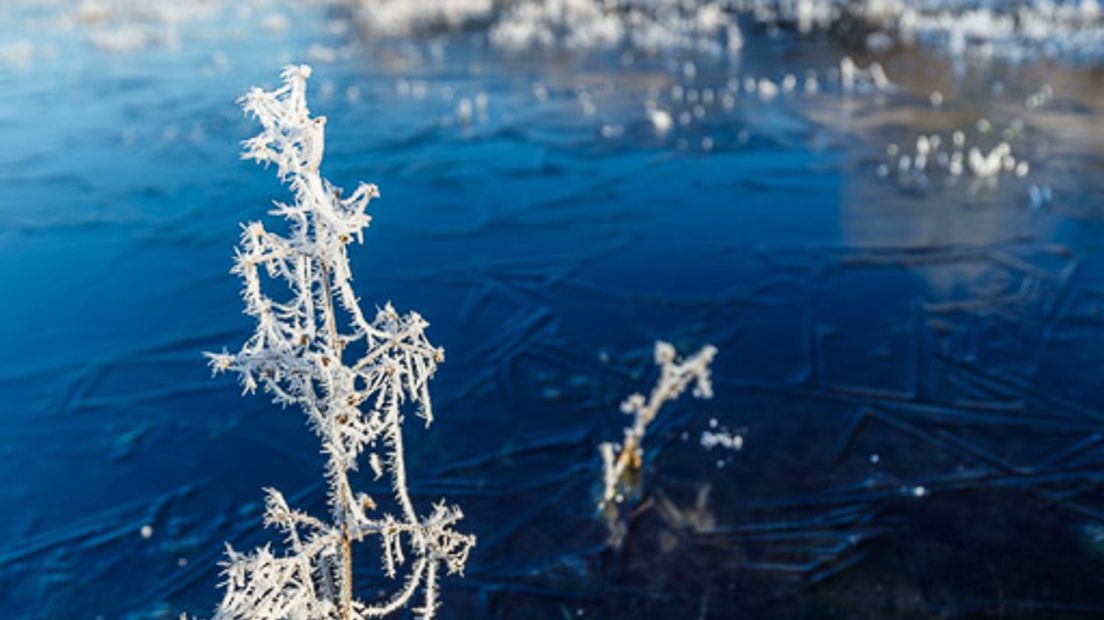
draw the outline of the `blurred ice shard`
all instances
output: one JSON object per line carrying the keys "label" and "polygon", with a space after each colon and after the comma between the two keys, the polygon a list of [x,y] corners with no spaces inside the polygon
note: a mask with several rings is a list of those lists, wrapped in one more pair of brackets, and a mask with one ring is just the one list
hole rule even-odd
{"label": "blurred ice shard", "polygon": [[536,0],[522,0],[505,9],[488,34],[496,46],[512,49],[545,48],[590,49],[626,46],[653,52],[676,49],[715,53],[738,51],[742,44],[742,38],[733,13],[725,9],[729,3],[720,1],[682,2],[678,0],[551,0],[547,2]]}
{"label": "blurred ice shard", "polygon": [[679,49],[703,52],[734,52],[742,46],[742,39],[731,3],[723,0],[689,2],[677,0],[437,0],[352,0],[359,24],[370,33],[391,36],[404,36],[452,30],[486,28],[488,38],[497,47],[513,50],[559,48],[577,50],[607,49],[624,46],[652,51]]}
{"label": "blurred ice shard", "polygon": [[478,22],[487,20],[491,17],[494,6],[493,0],[355,0],[357,18],[363,27],[371,32],[391,36],[402,36],[444,30],[456,30]]}

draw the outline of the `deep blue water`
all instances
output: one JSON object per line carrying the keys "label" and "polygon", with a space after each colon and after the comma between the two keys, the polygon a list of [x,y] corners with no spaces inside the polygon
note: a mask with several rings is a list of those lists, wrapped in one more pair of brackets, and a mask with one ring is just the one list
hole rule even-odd
{"label": "deep blue water", "polygon": [[[261,486],[275,486],[311,512],[325,510],[318,446],[298,413],[246,396],[226,377],[210,379],[201,352],[237,347],[250,331],[229,266],[240,222],[262,218],[273,200],[287,197],[272,172],[239,160],[239,143],[255,129],[234,103],[252,85],[275,86],[282,63],[307,59],[308,45],[352,46],[332,62],[315,62],[311,108],[329,118],[325,175],[348,188],[365,179],[382,188],[366,242],[352,252],[356,286],[364,303],[419,310],[448,356],[433,384],[438,420],[431,429],[408,428],[412,489],[422,507],[444,496],[465,509],[463,528],[480,537],[464,579],[446,579],[442,618],[833,618],[1098,617],[1104,614],[1104,411],[1100,409],[1104,330],[1101,79],[1093,67],[968,65],[958,71],[936,52],[916,50],[881,57],[897,91],[846,94],[826,77],[847,51],[828,39],[749,31],[746,49],[733,59],[694,58],[698,76],[688,83],[679,59],[602,55],[504,56],[462,33],[431,44],[361,40],[329,29],[324,9],[288,8],[295,26],[280,35],[259,28],[259,14],[229,11],[180,26],[180,43],[123,53],[100,52],[75,31],[8,22],[4,35],[41,42],[29,64],[0,72],[0,503],[0,608],[11,618],[153,618],[212,613],[224,540],[246,549],[270,537],[260,526]],[[709,342],[718,347],[713,401],[679,400],[648,433],[648,495],[622,551],[609,551],[594,505],[600,472],[596,445],[621,433],[620,399],[653,383],[650,350],[657,338],[689,351]],[[878,176],[888,142],[908,146],[918,133],[970,128],[983,116],[999,129],[1023,120],[1013,148],[1032,163],[1026,178],[1004,173],[998,183],[936,177],[926,189]],[[693,106],[670,99],[671,86],[721,91],[731,78],[801,75],[808,69],[826,76],[816,95],[737,96],[731,111],[713,103],[703,118],[658,135],[643,110],[651,88],[674,117]],[[704,451],[697,439],[713,420],[745,437],[740,452]],[[387,586],[368,552],[357,563],[362,596]],[[1045,83],[1054,86],[1054,100],[1038,111],[1022,103]],[[467,124],[456,113],[461,99],[488,102]],[[1032,185],[1051,188],[1053,201],[1032,205]],[[927,103],[936,87],[948,96],[941,109]]]}

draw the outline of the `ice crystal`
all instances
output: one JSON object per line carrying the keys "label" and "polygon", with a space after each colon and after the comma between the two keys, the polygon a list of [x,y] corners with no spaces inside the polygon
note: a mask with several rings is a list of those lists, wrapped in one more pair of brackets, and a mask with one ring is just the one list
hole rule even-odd
{"label": "ice crystal", "polygon": [[840,81],[842,89],[848,93],[857,91],[864,92],[876,92],[891,89],[892,85],[881,65],[875,62],[864,68],[857,65],[849,56],[845,56],[840,63]]}
{"label": "ice crystal", "polygon": [[655,346],[654,358],[656,364],[660,366],[660,375],[656,385],[648,397],[638,393],[631,394],[620,406],[623,412],[634,416],[633,424],[624,429],[624,441],[620,444],[605,442],[599,448],[603,463],[603,492],[599,506],[604,507],[619,502],[627,479],[639,471],[643,463],[642,441],[648,426],[654,419],[664,404],[677,398],[694,382],[693,394],[696,398],[712,398],[712,389],[710,365],[718,350],[708,344],[686,360],[679,360],[675,348],[669,343],[658,341]]}
{"label": "ice crystal", "polygon": [[[275,165],[278,177],[290,187],[295,201],[277,205],[271,213],[288,219],[288,234],[269,231],[260,221],[244,225],[232,272],[242,277],[245,313],[256,320],[255,331],[237,353],[208,354],[214,372],[236,371],[246,392],[264,389],[281,405],[301,407],[322,444],[328,488],[329,520],[320,519],[290,507],[279,490],[267,489],[265,524],[284,533],[286,551],[276,553],[269,545],[244,554],[229,548],[224,566],[225,594],[215,617],[220,620],[317,620],[383,617],[407,605],[421,589],[424,603],[414,611],[423,619],[432,618],[438,604],[437,581],[442,564],[448,573],[461,573],[476,538],[452,529],[462,515],[458,508],[437,504],[428,516],[418,516],[407,488],[403,443],[403,412],[412,406],[428,427],[433,418],[428,384],[444,354],[424,335],[428,324],[418,313],[399,314],[388,302],[372,316],[365,316],[352,287],[347,246],[361,238],[371,219],[365,210],[378,193],[376,186],[364,183],[347,196],[320,175],[326,118],[309,116],[306,92],[309,66],[288,66],[283,73],[284,85],[275,91],[251,90],[241,101],[246,112],[261,122],[262,132],[244,143],[244,158]],[[406,568],[402,583],[389,598],[371,603],[353,596],[351,545],[375,535],[380,541],[383,571],[394,580]],[[350,474],[366,451],[374,473],[389,476],[399,515],[381,514],[371,496],[354,491]],[[281,282],[285,295],[271,295],[269,289]]]}

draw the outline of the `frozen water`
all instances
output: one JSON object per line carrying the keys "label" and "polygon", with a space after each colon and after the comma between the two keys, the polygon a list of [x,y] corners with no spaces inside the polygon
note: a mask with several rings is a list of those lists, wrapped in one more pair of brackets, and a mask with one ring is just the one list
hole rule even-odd
{"label": "frozen water", "polygon": [[[1100,254],[1104,91],[1089,22],[1065,43],[1012,37],[1027,53],[984,53],[985,42],[967,37],[962,53],[917,29],[917,44],[866,46],[867,27],[850,30],[817,3],[799,3],[801,21],[741,12],[739,53],[675,48],[501,49],[488,41],[497,15],[401,37],[372,33],[348,7],[294,2],[23,2],[0,7],[0,179],[0,417],[0,500],[0,609],[18,618],[210,616],[224,539],[246,549],[261,542],[259,489],[287,489],[288,502],[318,514],[326,509],[316,445],[298,417],[209,380],[200,352],[239,344],[252,329],[227,268],[238,222],[258,219],[279,183],[238,159],[239,143],[254,130],[233,102],[249,85],[276,86],[279,66],[313,57],[312,109],[328,116],[326,176],[347,187],[367,177],[383,188],[370,238],[352,259],[358,295],[420,310],[450,357],[434,382],[440,421],[408,438],[411,493],[419,506],[447,497],[464,506],[468,528],[480,538],[463,580],[443,584],[441,618],[685,617],[794,616],[799,610],[857,618],[1022,615],[1070,617],[1102,615],[1100,377],[1104,364],[1104,259]],[[648,428],[649,491],[620,554],[611,554],[594,507],[601,482],[597,444],[620,433],[625,417],[612,414],[623,395],[653,382],[650,344],[659,338],[689,352],[707,341],[718,346],[712,401],[681,400]],[[746,439],[740,451],[703,449],[698,438],[710,419]],[[387,584],[372,556],[356,561],[366,592]],[[357,482],[371,494],[387,492],[369,465]],[[892,89],[867,72],[877,62]]]}

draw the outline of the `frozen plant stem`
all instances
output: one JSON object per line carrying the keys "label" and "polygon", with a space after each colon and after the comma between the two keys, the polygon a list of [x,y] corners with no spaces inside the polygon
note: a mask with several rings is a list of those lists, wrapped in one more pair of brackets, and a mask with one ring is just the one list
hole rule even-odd
{"label": "frozen plant stem", "polygon": [[[256,330],[237,353],[207,354],[214,372],[238,372],[246,393],[261,387],[283,406],[296,405],[304,411],[324,453],[330,515],[328,522],[289,507],[281,492],[267,488],[265,524],[285,534],[287,551],[274,554],[269,545],[241,554],[228,546],[223,599],[216,613],[216,620],[355,620],[385,616],[404,608],[421,589],[424,603],[413,611],[424,620],[433,618],[438,604],[437,577],[442,562],[448,573],[461,573],[476,539],[452,529],[462,515],[458,507],[438,503],[428,516],[418,517],[407,488],[403,436],[404,411],[413,406],[428,428],[433,416],[428,386],[444,351],[431,345],[424,334],[428,324],[417,312],[401,315],[388,303],[368,321],[353,290],[347,248],[353,240],[361,241],[371,218],[365,211],[378,192],[374,185],[362,184],[347,197],[320,175],[326,118],[310,116],[306,99],[307,66],[289,66],[283,72],[284,86],[271,92],[253,88],[241,101],[245,111],[261,122],[262,133],[244,143],[244,158],[276,165],[279,178],[289,186],[295,199],[291,205],[278,203],[271,213],[288,219],[287,235],[267,231],[259,221],[245,225],[232,272],[242,277],[245,313],[256,320]],[[409,560],[410,566],[399,588],[387,599],[371,603],[357,600],[353,594],[352,545],[378,535],[384,572],[392,580]],[[388,475],[399,516],[383,513],[369,495],[354,492],[350,478],[365,450],[377,478]],[[265,290],[279,283],[283,294],[272,296]]]}
{"label": "frozen plant stem", "polygon": [[688,359],[678,361],[676,349],[669,343],[657,341],[654,355],[655,363],[660,366],[660,377],[647,400],[641,393],[634,393],[622,403],[621,408],[624,413],[634,415],[634,423],[624,430],[624,441],[619,445],[609,442],[602,443],[599,448],[603,463],[603,495],[598,508],[604,508],[622,500],[621,490],[627,486],[627,480],[639,472],[643,464],[643,452],[641,444],[647,428],[666,402],[677,399],[691,382],[696,382],[693,391],[695,398],[712,398],[712,387],[710,377],[710,365],[717,352],[715,347],[707,345]]}

